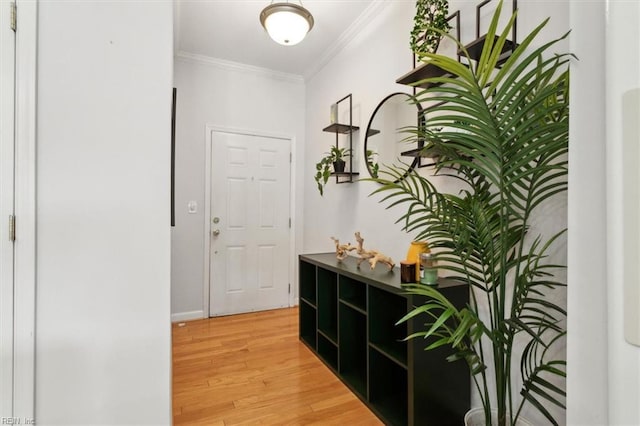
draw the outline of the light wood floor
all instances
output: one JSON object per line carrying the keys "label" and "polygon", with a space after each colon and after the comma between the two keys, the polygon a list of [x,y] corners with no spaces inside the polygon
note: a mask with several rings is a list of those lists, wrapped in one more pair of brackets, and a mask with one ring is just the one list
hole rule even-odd
{"label": "light wood floor", "polygon": [[323,424],[378,425],[382,424],[311,351],[298,340],[298,308],[292,308],[187,322],[183,327],[173,326],[173,417],[175,425],[207,425],[260,424],[268,425]]}

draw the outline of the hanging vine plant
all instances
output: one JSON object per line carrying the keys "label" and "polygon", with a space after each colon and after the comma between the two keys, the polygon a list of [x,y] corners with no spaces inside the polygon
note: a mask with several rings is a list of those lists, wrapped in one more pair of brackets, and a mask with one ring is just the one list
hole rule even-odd
{"label": "hanging vine plant", "polygon": [[410,46],[419,61],[423,61],[425,54],[432,54],[436,52],[444,33],[448,33],[451,28],[448,22],[448,0],[416,0],[416,14],[414,18],[414,27],[411,33]]}

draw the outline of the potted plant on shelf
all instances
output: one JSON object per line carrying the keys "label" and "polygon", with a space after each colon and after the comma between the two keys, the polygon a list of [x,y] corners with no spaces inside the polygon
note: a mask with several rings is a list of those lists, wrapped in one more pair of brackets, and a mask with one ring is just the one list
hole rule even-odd
{"label": "potted plant on shelf", "polygon": [[[498,58],[514,21],[514,17],[494,42],[501,6],[500,1],[489,28],[481,58],[469,67],[443,55],[427,54],[428,60],[453,76],[423,80],[446,85],[439,88],[431,86],[416,95],[416,101],[435,100],[435,105],[426,109],[426,125],[414,131],[441,154],[434,175],[446,174],[464,182],[464,189],[454,194],[440,192],[429,179],[413,171],[403,178],[407,170],[397,167],[384,168],[376,181],[383,185],[375,193],[385,195],[381,201],[391,206],[408,205],[408,209],[398,220],[407,232],[417,232],[416,239],[427,240],[442,270],[470,285],[470,304],[458,310],[434,287],[418,284],[407,286],[409,293],[425,296],[425,304],[415,307],[400,322],[413,318],[423,318],[426,327],[407,338],[426,338],[426,350],[447,345],[452,348],[451,360],[463,359],[467,362],[482,405],[479,422],[468,422],[474,425],[519,425],[523,407],[528,402],[553,424],[559,424],[549,409],[550,404],[564,408],[565,392],[563,388],[566,361],[553,353],[564,341],[566,310],[549,296],[564,285],[556,276],[560,266],[548,261],[550,248],[562,241],[563,232],[552,235],[531,235],[533,214],[539,206],[567,189],[569,54],[551,54],[551,49],[567,36],[536,47],[533,42],[547,21],[535,28],[521,43],[501,68],[496,68]],[[512,361],[518,361],[519,369],[512,367]]]}
{"label": "potted plant on shelf", "polygon": [[339,148],[336,146],[332,146],[329,152],[325,152],[323,157],[316,165],[316,173],[314,177],[321,196],[323,195],[324,186],[327,182],[331,174],[331,168],[332,166],[335,173],[343,173],[346,165],[345,159],[351,157],[351,149]]}
{"label": "potted plant on shelf", "polygon": [[448,33],[451,28],[448,22],[448,0],[416,0],[416,13],[414,17],[414,26],[411,32],[410,42],[410,46],[416,57],[420,61],[424,61],[426,53],[435,53],[444,34]]}

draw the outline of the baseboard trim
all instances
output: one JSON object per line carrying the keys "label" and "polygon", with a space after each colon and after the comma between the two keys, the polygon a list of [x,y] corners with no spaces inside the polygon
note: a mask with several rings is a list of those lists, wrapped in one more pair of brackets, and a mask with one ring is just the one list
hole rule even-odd
{"label": "baseboard trim", "polygon": [[179,322],[193,320],[206,318],[203,311],[199,310],[200,311],[193,311],[180,313],[176,313],[171,315],[171,321],[175,323],[175,322]]}

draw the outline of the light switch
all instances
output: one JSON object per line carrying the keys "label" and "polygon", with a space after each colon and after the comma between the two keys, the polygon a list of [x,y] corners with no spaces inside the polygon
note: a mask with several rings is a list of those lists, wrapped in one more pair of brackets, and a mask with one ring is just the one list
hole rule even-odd
{"label": "light switch", "polygon": [[197,213],[197,202],[195,201],[189,201],[188,206],[188,212],[189,214],[193,214]]}

